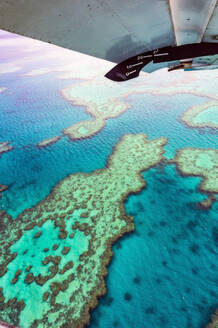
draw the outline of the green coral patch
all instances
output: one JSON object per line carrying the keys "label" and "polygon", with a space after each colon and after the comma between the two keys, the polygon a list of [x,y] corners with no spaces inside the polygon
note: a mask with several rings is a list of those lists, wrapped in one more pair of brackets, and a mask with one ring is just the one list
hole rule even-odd
{"label": "green coral patch", "polygon": [[199,176],[203,178],[203,182],[201,183],[200,188],[203,191],[213,193],[218,193],[218,150],[214,149],[185,148],[180,150],[179,150],[176,156],[172,162],[176,163],[179,170],[182,174],[187,175],[192,175]]}
{"label": "green coral patch", "polygon": [[195,128],[201,127],[205,127],[218,128],[218,104],[217,100],[211,100],[211,101],[204,103],[200,105],[196,105],[191,107],[182,114],[181,120],[186,124],[191,127],[197,127]]}
{"label": "green coral patch", "polygon": [[120,236],[134,229],[132,217],[126,215],[124,209],[123,202],[130,193],[139,191],[146,185],[140,173],[159,163],[163,158],[163,147],[166,142],[166,137],[148,141],[144,134],[125,135],[116,146],[104,169],[98,170],[88,174],[84,173],[72,174],[56,185],[49,196],[32,208],[26,210],[14,220],[4,212],[0,212],[1,236],[0,250],[1,254],[0,271],[0,319],[23,328],[36,327],[83,327],[89,320],[89,310],[97,305],[97,297],[105,293],[104,277],[106,273],[106,267],[112,254],[111,246]]}
{"label": "green coral patch", "polygon": [[209,170],[213,169],[215,163],[212,162],[214,161],[212,161],[210,156],[206,153],[201,153],[197,156],[196,161],[196,166],[199,167]]}

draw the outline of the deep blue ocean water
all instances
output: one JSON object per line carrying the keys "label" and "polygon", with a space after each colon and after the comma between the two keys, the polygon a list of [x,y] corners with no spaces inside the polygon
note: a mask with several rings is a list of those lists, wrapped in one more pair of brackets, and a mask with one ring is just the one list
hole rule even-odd
{"label": "deep blue ocean water", "polygon": [[[117,242],[113,247],[114,256],[109,268],[109,274],[106,280],[108,294],[100,300],[100,304],[91,314],[91,327],[125,327],[144,328],[148,327],[191,328],[204,327],[213,311],[218,305],[218,243],[213,232],[217,224],[217,202],[210,210],[204,211],[196,208],[196,203],[206,197],[197,190],[201,178],[181,177],[176,170],[174,165],[156,167],[143,174],[148,186],[137,195],[130,196],[125,203],[126,211],[134,216],[135,231]],[[55,73],[34,77],[23,77],[19,74],[12,73],[1,76],[0,83],[9,89],[0,95],[0,140],[11,142],[15,149],[3,155],[0,161],[0,183],[9,185],[9,189],[5,192],[0,200],[0,209],[4,209],[15,218],[26,208],[31,207],[48,195],[54,185],[69,174],[76,172],[90,172],[98,168],[103,168],[114,146],[124,134],[144,132],[150,140],[162,136],[169,138],[165,149],[167,158],[172,158],[178,149],[184,147],[218,148],[218,133],[211,129],[190,129],[178,120],[187,107],[206,102],[206,98],[190,95],[160,96],[144,95],[130,96],[127,101],[133,104],[132,108],[118,118],[108,120],[105,128],[93,138],[72,142],[65,136],[57,143],[45,149],[38,149],[36,145],[42,139],[59,135],[64,128],[74,123],[91,117],[79,106],[73,106],[61,96],[60,89],[77,82],[72,80],[58,80]]]}
{"label": "deep blue ocean water", "polygon": [[170,166],[163,168],[153,169],[143,174],[148,186],[139,195],[130,196],[125,205],[127,213],[134,215],[135,231],[124,238],[113,247],[114,257],[110,266],[107,281],[108,293],[101,300],[100,305],[92,314],[91,327],[163,327],[178,328],[205,327],[212,313],[218,305],[217,242],[213,236],[213,232],[218,223],[217,213],[218,207],[214,205],[210,211],[197,210],[195,203],[203,198],[196,189],[200,178],[183,178],[179,176],[174,166]]}

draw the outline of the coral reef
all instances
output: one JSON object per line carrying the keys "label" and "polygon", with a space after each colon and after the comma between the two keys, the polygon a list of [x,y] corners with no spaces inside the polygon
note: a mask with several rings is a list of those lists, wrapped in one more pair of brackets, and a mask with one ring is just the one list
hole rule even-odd
{"label": "coral reef", "polygon": [[210,323],[205,327],[208,328],[218,328],[218,309],[217,309],[214,314],[213,314],[211,319],[211,323]]}
{"label": "coral reef", "polygon": [[[0,214],[1,237],[0,242],[0,286],[2,290],[0,318],[4,321],[24,327],[82,327],[89,322],[89,310],[97,305],[97,298],[106,292],[104,277],[107,273],[106,267],[112,255],[111,245],[122,235],[134,230],[133,217],[126,215],[123,203],[129,194],[138,192],[146,185],[140,173],[163,161],[163,147],[166,142],[166,138],[159,138],[151,141],[147,140],[145,134],[125,135],[116,146],[104,169],[100,169],[90,173],[82,173],[72,174],[57,184],[48,196],[34,207],[26,210],[14,220],[2,210]],[[11,301],[16,298],[15,304],[18,309],[14,322],[11,318]],[[47,252],[42,251],[47,247]]]}
{"label": "coral reef", "polygon": [[[75,106],[75,104],[85,106],[86,110],[92,117],[92,119],[80,122],[69,127],[64,129],[63,133],[69,136],[70,139],[78,139],[90,137],[100,131],[106,124],[105,120],[111,118],[116,118],[132,106],[118,99],[119,92],[122,87],[118,86],[113,88],[111,85],[107,92],[101,92],[101,96],[95,93],[95,89],[103,90],[107,87],[108,89],[108,81],[100,81],[96,84],[92,84],[82,83],[73,87],[69,87],[62,90],[62,94],[66,99],[71,101]],[[84,94],[86,95],[84,98]]]}
{"label": "coral reef", "polygon": [[[86,79],[82,79],[81,83],[75,84],[64,89],[60,92],[66,100],[70,101],[75,105],[84,106],[87,113],[91,115],[91,119],[74,124],[64,129],[63,133],[67,135],[71,139],[75,139],[86,138],[92,136],[101,130],[106,125],[106,119],[118,117],[127,110],[131,108],[131,103],[126,99],[130,96],[139,94],[144,95],[150,94],[159,96],[162,95],[191,94],[208,98],[212,101],[202,106],[217,106],[217,81],[213,81],[213,85],[206,83],[201,83],[210,81],[214,73],[208,72],[200,73],[202,72],[194,72],[190,75],[185,72],[178,71],[173,74],[168,73],[166,81],[166,71],[163,69],[152,74],[152,80],[149,76],[149,84],[146,78],[147,73],[141,72],[143,79],[138,78],[137,80],[129,81],[125,84],[125,88],[122,83],[116,84],[104,78],[100,75],[96,76],[94,82]],[[216,123],[205,121],[203,126],[217,127]],[[186,115],[193,111],[193,108],[187,110]],[[198,112],[201,106],[196,107]],[[185,123],[185,117],[181,120]]]}
{"label": "coral reef", "polygon": [[0,184],[0,199],[2,196],[2,192],[8,189],[8,187],[9,186]]}
{"label": "coral reef", "polygon": [[197,205],[204,207],[205,208],[209,208],[216,199],[214,194],[218,193],[218,167],[217,162],[218,164],[218,150],[209,148],[208,149],[194,148],[183,148],[178,151],[174,159],[168,162],[170,163],[175,163],[180,174],[187,176],[197,176],[202,177],[203,181],[201,183],[199,187],[200,191],[204,192],[210,196]]}
{"label": "coral reef", "polygon": [[218,128],[218,101],[210,101],[203,104],[191,107],[186,111],[182,114],[181,121],[188,125],[188,126],[197,128],[200,127],[205,127]]}
{"label": "coral reef", "polygon": [[45,139],[38,143],[37,145],[39,148],[43,148],[53,144],[57,142],[60,138],[60,136],[55,136],[57,137],[53,137],[51,138]]}
{"label": "coral reef", "polygon": [[83,121],[73,125],[65,129],[64,129],[63,133],[66,135],[68,135],[70,139],[81,139],[86,138],[92,136],[102,129],[105,125],[105,120],[100,118],[95,118],[97,119],[91,120]]}
{"label": "coral reef", "polygon": [[3,153],[7,152],[13,149],[13,147],[9,145],[9,142],[0,142],[0,155]]}
{"label": "coral reef", "polygon": [[209,209],[216,200],[216,196],[212,194],[213,195],[210,195],[205,199],[202,201],[198,203],[198,206],[202,209]]}

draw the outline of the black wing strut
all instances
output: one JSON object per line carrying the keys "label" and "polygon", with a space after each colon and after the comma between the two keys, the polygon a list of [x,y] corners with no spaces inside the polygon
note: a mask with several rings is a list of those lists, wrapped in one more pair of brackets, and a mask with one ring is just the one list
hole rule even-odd
{"label": "black wing strut", "polygon": [[144,66],[153,61],[155,63],[165,62],[184,59],[218,54],[218,43],[197,43],[191,44],[171,47],[166,47],[143,53],[132,57],[122,62],[117,65],[104,76],[114,81],[120,82],[132,79],[138,77],[140,72]]}

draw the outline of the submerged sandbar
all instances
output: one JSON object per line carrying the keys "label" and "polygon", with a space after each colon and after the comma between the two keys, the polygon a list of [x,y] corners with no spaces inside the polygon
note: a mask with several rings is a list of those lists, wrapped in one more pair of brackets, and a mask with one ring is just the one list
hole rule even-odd
{"label": "submerged sandbar", "polygon": [[0,296],[1,306],[0,319],[23,328],[36,327],[84,327],[89,320],[89,310],[97,305],[97,298],[106,292],[104,277],[107,273],[106,267],[112,255],[111,245],[122,235],[134,229],[133,217],[126,215],[124,208],[124,201],[129,194],[138,192],[146,185],[140,173],[163,161],[163,147],[166,142],[166,138],[160,138],[149,141],[144,134],[125,135],[115,147],[113,153],[108,159],[106,167],[89,173],[79,173],[70,175],[55,186],[49,196],[32,208],[26,210],[14,220],[4,212],[0,212],[0,223],[5,226],[1,231],[1,237]]}

